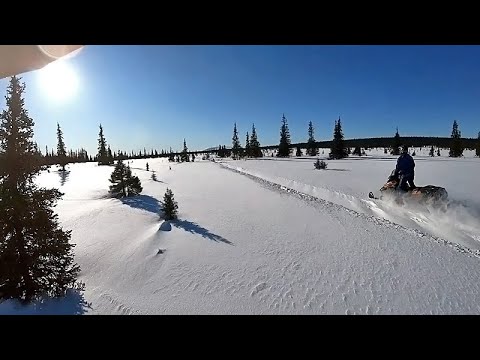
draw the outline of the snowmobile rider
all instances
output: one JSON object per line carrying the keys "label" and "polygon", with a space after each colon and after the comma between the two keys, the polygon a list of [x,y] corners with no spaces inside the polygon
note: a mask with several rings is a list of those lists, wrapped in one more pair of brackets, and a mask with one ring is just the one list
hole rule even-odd
{"label": "snowmobile rider", "polygon": [[409,189],[413,189],[416,187],[414,183],[414,173],[415,163],[413,158],[408,152],[408,146],[404,145],[402,148],[402,152],[397,161],[395,172],[399,179],[399,183],[397,187],[404,191],[408,191]]}

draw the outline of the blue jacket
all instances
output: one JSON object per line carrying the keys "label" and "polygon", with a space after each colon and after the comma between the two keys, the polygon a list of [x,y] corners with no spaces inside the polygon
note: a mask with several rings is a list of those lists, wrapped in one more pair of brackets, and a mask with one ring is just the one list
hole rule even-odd
{"label": "blue jacket", "polygon": [[403,175],[414,175],[415,162],[414,161],[411,155],[407,153],[403,153],[405,154],[401,154],[397,161],[396,170],[398,174]]}

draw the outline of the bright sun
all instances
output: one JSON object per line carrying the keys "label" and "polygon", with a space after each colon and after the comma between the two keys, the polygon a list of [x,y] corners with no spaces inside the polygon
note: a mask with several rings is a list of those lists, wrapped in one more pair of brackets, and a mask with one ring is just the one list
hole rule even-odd
{"label": "bright sun", "polygon": [[77,92],[78,86],[78,77],[73,68],[65,61],[61,60],[58,60],[42,68],[38,73],[39,74],[40,86],[42,90],[48,98],[58,101],[65,101],[72,97]]}

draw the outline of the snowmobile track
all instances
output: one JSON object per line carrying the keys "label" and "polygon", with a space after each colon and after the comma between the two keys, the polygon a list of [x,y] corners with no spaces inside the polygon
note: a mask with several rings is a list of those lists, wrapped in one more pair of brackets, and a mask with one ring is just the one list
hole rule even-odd
{"label": "snowmobile track", "polygon": [[403,231],[421,238],[430,239],[437,243],[449,246],[459,252],[475,257],[480,258],[480,250],[473,250],[456,243],[424,233],[416,229],[406,227],[382,218],[366,215],[326,200],[310,195],[301,192],[248,173],[217,162],[223,168],[242,175],[258,183],[268,189],[283,194],[288,194],[304,201],[316,207],[320,206],[322,210],[334,216],[335,216],[334,212],[344,211],[355,217],[363,218],[365,220],[373,223],[378,226],[383,226]]}

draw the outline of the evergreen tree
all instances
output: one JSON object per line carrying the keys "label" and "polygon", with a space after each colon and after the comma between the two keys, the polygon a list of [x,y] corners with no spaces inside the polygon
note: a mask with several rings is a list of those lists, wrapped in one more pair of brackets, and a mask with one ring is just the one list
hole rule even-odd
{"label": "evergreen tree", "polygon": [[140,181],[138,177],[132,175],[130,167],[125,165],[122,160],[118,160],[109,180],[113,184],[109,186],[109,191],[112,196],[118,198],[125,197],[129,197],[140,194],[143,189],[141,185]]}
{"label": "evergreen tree", "polygon": [[69,164],[68,163],[68,160],[66,154],[65,144],[63,138],[63,134],[61,129],[58,123],[57,124],[57,153],[59,165],[62,166],[62,171],[65,171],[65,165]]}
{"label": "evergreen tree", "polygon": [[34,179],[43,168],[32,140],[34,131],[34,122],[26,110],[23,95],[26,85],[20,82],[21,78],[13,76],[7,88],[6,103],[7,109],[0,114],[0,281],[0,299],[16,299],[26,303],[47,296],[63,296],[69,288],[82,287],[76,279],[81,268],[74,263],[73,244],[69,243],[71,232],[63,230],[59,225],[58,220],[53,208],[62,195],[57,189],[47,189],[38,187]]}
{"label": "evergreen tree", "polygon": [[284,114],[282,116],[282,124],[280,134],[280,140],[277,155],[277,157],[289,157],[290,155],[290,144],[291,146],[290,139],[289,129],[288,127],[287,120]]}
{"label": "evergreen tree", "polygon": [[241,147],[239,139],[237,130],[236,123],[234,123],[234,128],[232,140],[232,149],[233,159],[238,159],[240,155],[241,151]]}
{"label": "evergreen tree", "polygon": [[97,155],[98,165],[108,165],[109,163],[106,141],[103,132],[103,128],[101,124],[100,123],[100,128],[98,142],[98,153]]}
{"label": "evergreen tree", "polygon": [[440,149],[439,147],[437,150],[437,156],[441,156]]}
{"label": "evergreen tree", "polygon": [[456,120],[454,120],[453,125],[451,137],[452,139],[449,154],[450,157],[461,157],[463,154],[464,148],[461,139],[461,133],[458,128],[458,125]]}
{"label": "evergreen tree", "polygon": [[316,162],[314,164],[314,168],[318,170],[321,169],[326,169],[327,167],[327,163],[323,160],[321,160],[317,158]]}
{"label": "evergreen tree", "polygon": [[195,154],[193,152],[192,155],[191,161],[194,162],[196,157],[195,158]]}
{"label": "evergreen tree", "polygon": [[397,127],[395,136],[394,137],[391,152],[392,155],[400,155],[401,151],[401,139],[398,131],[398,127]]}
{"label": "evergreen tree", "polygon": [[296,149],[296,155],[297,157],[301,157],[302,156],[302,152],[300,146],[297,146]]}
{"label": "evergreen tree", "polygon": [[164,195],[163,204],[163,208],[165,219],[165,220],[169,220],[176,219],[177,217],[178,209],[178,205],[176,201],[174,200],[174,196],[172,190],[167,188],[166,192]]}
{"label": "evergreen tree", "polygon": [[312,122],[311,121],[309,122],[308,135],[309,137],[307,143],[307,147],[306,154],[309,156],[317,156],[319,152],[318,148],[317,147],[314,135],[314,130]]}
{"label": "evergreen tree", "polygon": [[362,155],[362,154],[360,146],[356,146],[353,151],[353,155],[363,156]]}
{"label": "evergreen tree", "polygon": [[153,171],[151,177],[151,178],[153,181],[157,181],[157,177],[155,171]]}
{"label": "evergreen tree", "polygon": [[112,152],[110,148],[110,145],[108,145],[107,156],[108,160],[108,164],[113,164],[114,162],[114,158]]}
{"label": "evergreen tree", "polygon": [[184,138],[184,145],[181,157],[181,161],[184,162],[189,162],[188,149],[186,144],[186,140]]}
{"label": "evergreen tree", "polygon": [[260,148],[260,144],[258,140],[257,133],[254,124],[252,126],[252,132],[249,144],[250,146],[250,152],[251,156],[256,158],[264,156]]}
{"label": "evergreen tree", "polygon": [[479,131],[478,135],[476,147],[476,156],[479,157],[480,157],[480,133]]}
{"label": "evergreen tree", "polygon": [[247,130],[246,136],[245,153],[245,155],[247,158],[251,156],[251,152],[250,145],[249,134]]}
{"label": "evergreen tree", "polygon": [[146,171],[149,171],[149,165],[147,161],[146,166]]}
{"label": "evergreen tree", "polygon": [[344,137],[341,124],[341,118],[335,121],[334,131],[334,135],[330,152],[329,157],[332,159],[340,159],[348,157],[348,152],[344,142]]}
{"label": "evergreen tree", "polygon": [[434,153],[434,147],[432,144],[429,154],[429,156],[434,157],[435,156]]}

